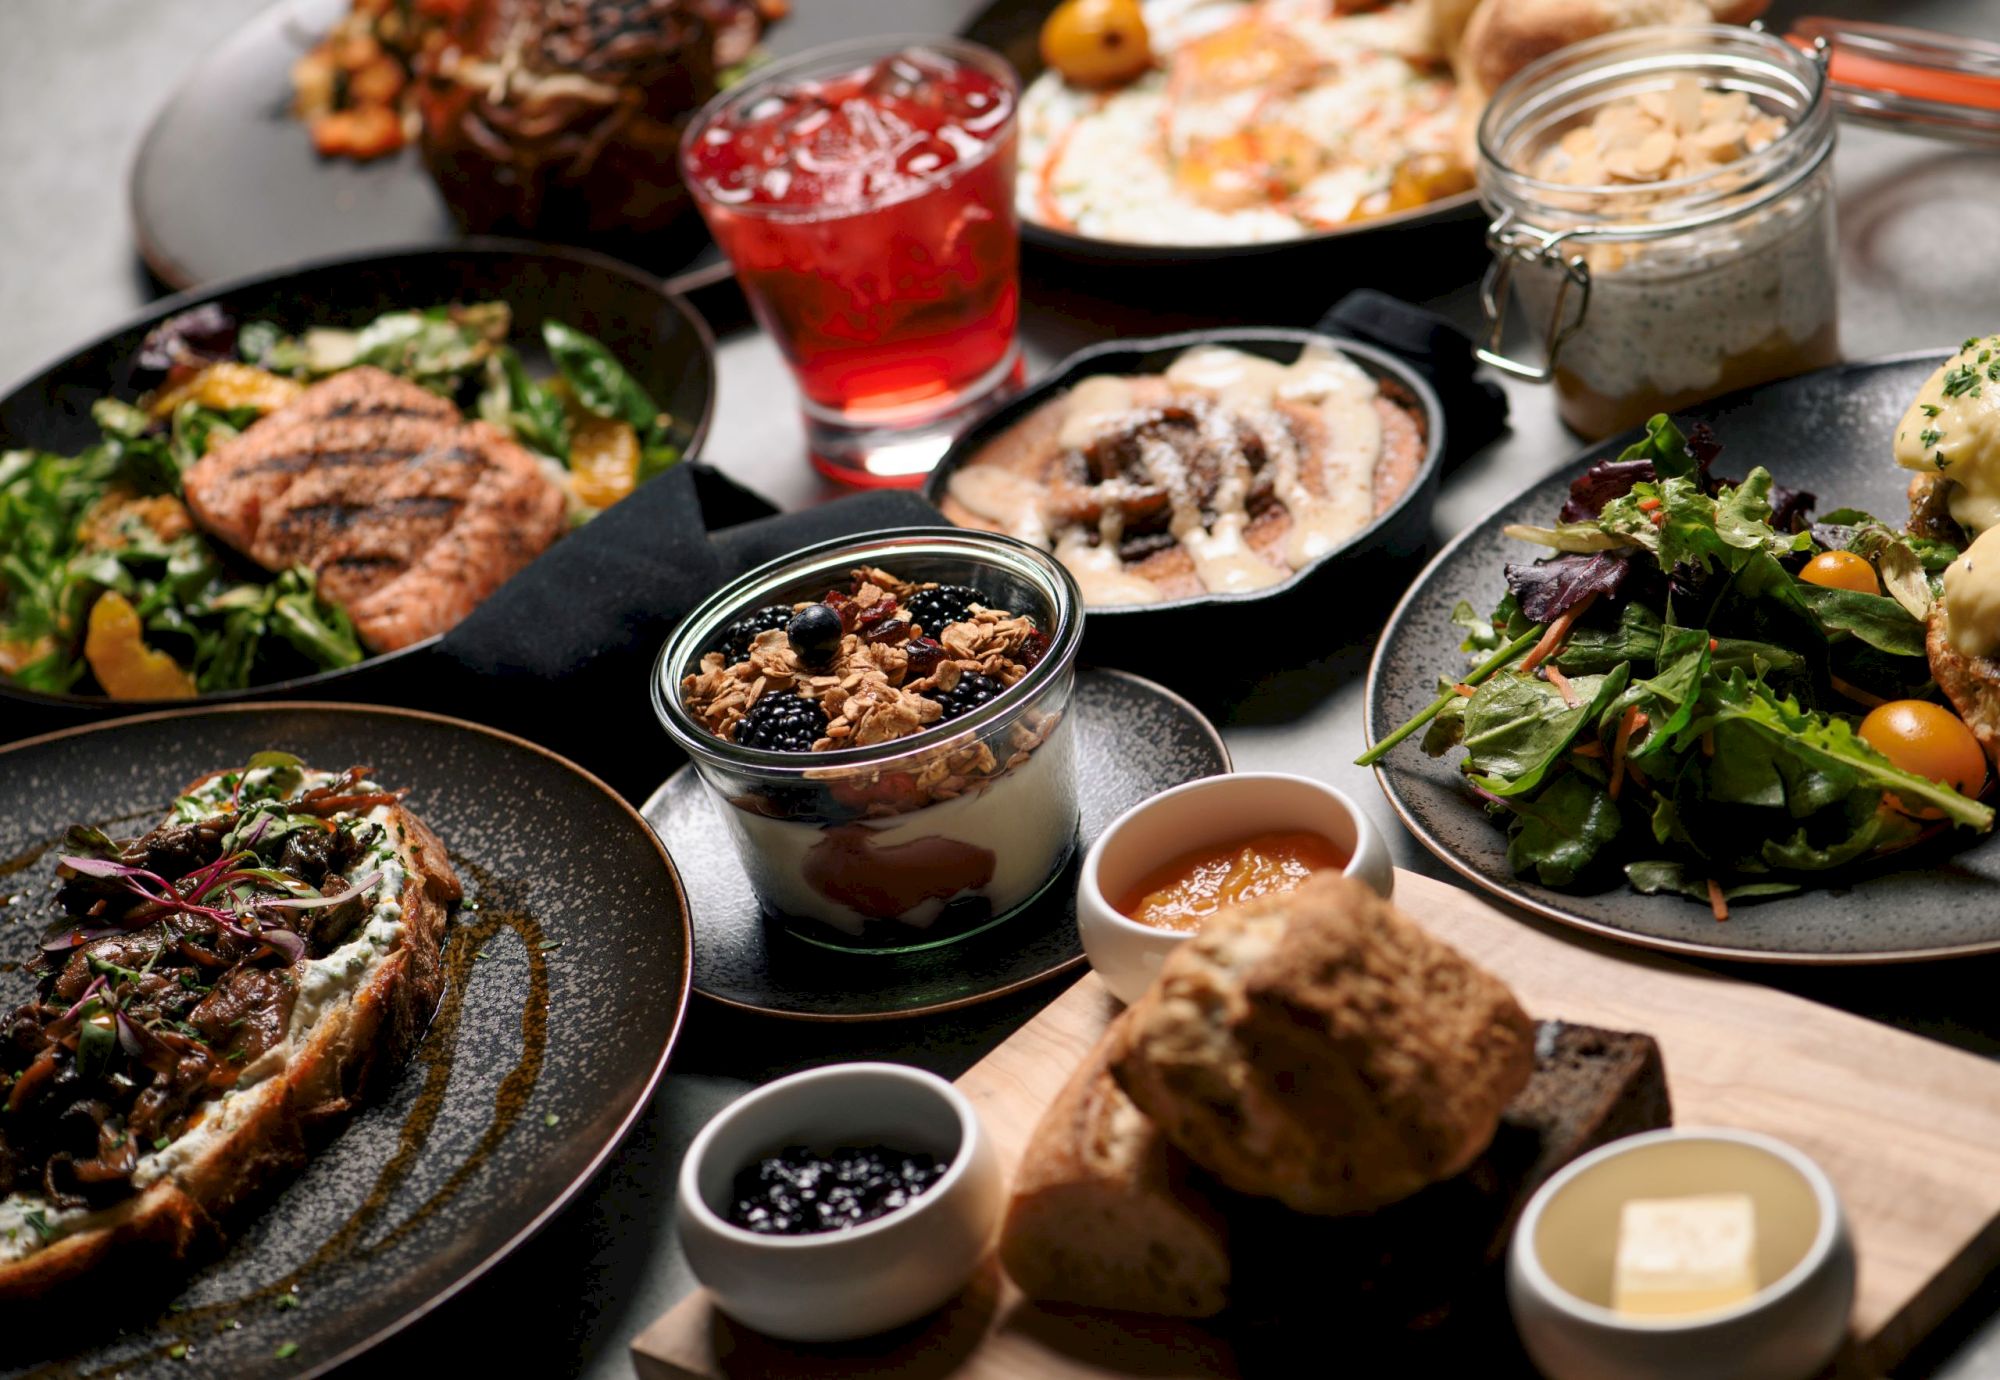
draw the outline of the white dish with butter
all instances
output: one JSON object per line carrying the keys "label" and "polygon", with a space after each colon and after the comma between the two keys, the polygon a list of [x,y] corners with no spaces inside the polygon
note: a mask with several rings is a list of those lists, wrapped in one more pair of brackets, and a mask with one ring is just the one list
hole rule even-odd
{"label": "white dish with butter", "polygon": [[1508,1295],[1523,1342],[1539,1369],[1552,1380],[1806,1380],[1828,1363],[1846,1334],[1855,1288],[1855,1252],[1834,1187],[1819,1166],[1792,1146],[1749,1131],[1681,1128],[1634,1136],[1607,1145],[1566,1167],[1536,1193],[1517,1227],[1508,1258]]}

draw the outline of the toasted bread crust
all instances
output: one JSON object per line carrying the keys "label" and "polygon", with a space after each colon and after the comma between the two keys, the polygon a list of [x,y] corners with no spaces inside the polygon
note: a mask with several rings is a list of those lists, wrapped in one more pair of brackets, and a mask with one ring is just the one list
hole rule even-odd
{"label": "toasted bread crust", "polygon": [[1533,1069],[1533,1026],[1504,984],[1431,936],[1366,887],[1337,873],[1322,872],[1293,892],[1224,908],[1166,958],[1157,983],[1135,1004],[1111,1044],[1110,1063],[1120,1086],[1183,1152],[1237,1192],[1276,1199],[1299,1212],[1332,1215],[1378,1209],[1465,1169],[1490,1143],[1504,1106],[1524,1087]]}
{"label": "toasted bread crust", "polygon": [[2000,768],[2000,659],[1968,656],[1953,647],[1947,634],[1945,600],[1938,600],[1928,620],[1926,630],[1926,650],[1933,677],[1995,766]]}
{"label": "toasted bread crust", "polygon": [[[128,1268],[180,1260],[221,1245],[232,1217],[288,1180],[305,1162],[314,1139],[341,1123],[378,1079],[402,1066],[423,1034],[442,996],[444,981],[441,948],[451,905],[462,897],[462,886],[437,835],[399,804],[388,808],[395,849],[404,867],[402,943],[361,985],[328,1008],[284,1067],[240,1099],[233,1127],[188,1161],[126,1201],[98,1214],[92,1224],[0,1268],[0,1304],[42,1297],[107,1267]],[[215,775],[210,772],[185,788],[191,793]]]}
{"label": "toasted bread crust", "polygon": [[1044,1112],[1022,1157],[1000,1240],[1001,1261],[1018,1286],[1031,1298],[1168,1316],[1207,1317],[1222,1312],[1228,1302],[1231,1275],[1226,1224],[1221,1211],[1194,1180],[1193,1167],[1128,1099],[1110,1075],[1107,1040],[1101,1040]]}

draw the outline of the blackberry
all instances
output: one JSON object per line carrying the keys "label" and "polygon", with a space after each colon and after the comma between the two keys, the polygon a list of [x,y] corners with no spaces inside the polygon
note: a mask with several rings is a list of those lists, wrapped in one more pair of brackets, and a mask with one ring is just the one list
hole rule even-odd
{"label": "blackberry", "polygon": [[927,696],[940,704],[944,712],[939,722],[947,722],[970,712],[1001,694],[1006,687],[997,680],[975,672],[960,675],[954,688],[949,691],[928,691]]}
{"label": "blackberry", "polygon": [[827,714],[815,703],[794,692],[766,693],[736,725],[735,741],[742,746],[782,752],[809,752],[817,739],[825,735],[828,725]]}
{"label": "blackberry", "polygon": [[934,639],[950,624],[964,621],[970,616],[973,605],[995,607],[981,592],[966,586],[940,585],[915,592],[904,602],[912,621]]}
{"label": "blackberry", "polygon": [[764,631],[784,630],[794,616],[793,609],[787,605],[773,605],[756,610],[731,622],[724,631],[724,650],[728,663],[733,664],[746,660],[752,642]]}

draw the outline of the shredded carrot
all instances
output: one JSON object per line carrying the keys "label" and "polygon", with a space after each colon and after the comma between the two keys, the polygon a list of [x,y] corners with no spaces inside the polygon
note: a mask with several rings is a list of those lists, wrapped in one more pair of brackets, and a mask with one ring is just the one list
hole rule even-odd
{"label": "shredded carrot", "polygon": [[1719,641],[1712,637],[1709,641],[1709,650],[1713,653],[1719,649]]}
{"label": "shredded carrot", "polygon": [[1579,700],[1570,682],[1553,662],[1549,662],[1543,668],[1548,680],[1558,691],[1567,706],[1572,709],[1578,706]]}
{"label": "shredded carrot", "polygon": [[1055,198],[1054,181],[1057,168],[1076,129],[1076,125],[1072,125],[1059,133],[1045,152],[1044,160],[1036,180],[1036,206],[1042,222],[1050,228],[1065,231],[1074,231],[1075,225],[1061,210]]}
{"label": "shredded carrot", "polygon": [[1838,677],[1830,676],[1830,683],[1836,692],[1849,699],[1870,708],[1878,707],[1888,702],[1881,697],[1846,682]]}
{"label": "shredded carrot", "polygon": [[1566,639],[1575,622],[1591,607],[1598,595],[1593,593],[1549,623],[1542,636],[1517,667],[1522,672],[1531,672],[1558,649]]}
{"label": "shredded carrot", "polygon": [[1711,758],[1715,756],[1715,741],[1712,729],[1705,729],[1701,737],[1701,749],[1704,756]]}
{"label": "shredded carrot", "polygon": [[1648,515],[1651,522],[1656,528],[1663,526],[1665,519],[1665,515],[1663,510],[1655,510]]}
{"label": "shredded carrot", "polygon": [[1728,905],[1721,886],[1714,878],[1708,878],[1707,885],[1711,908],[1717,922],[1725,922],[1729,919]]}
{"label": "shredded carrot", "polygon": [[1602,756],[1603,752],[1602,745],[1595,741],[1587,741],[1575,744],[1570,749],[1575,755],[1588,758],[1597,758]]}
{"label": "shredded carrot", "polygon": [[1656,497],[1646,497],[1639,500],[1636,506],[1642,511],[1651,513],[1662,507],[1662,500]]}
{"label": "shredded carrot", "polygon": [[1476,688],[1462,682],[1454,685],[1453,689],[1456,694],[1466,698],[1474,697],[1477,693]]}
{"label": "shredded carrot", "polygon": [[1615,738],[1608,792],[1612,799],[1618,799],[1628,769],[1627,754],[1631,738],[1636,730],[1648,722],[1647,717],[1635,704],[1627,707],[1619,723]]}

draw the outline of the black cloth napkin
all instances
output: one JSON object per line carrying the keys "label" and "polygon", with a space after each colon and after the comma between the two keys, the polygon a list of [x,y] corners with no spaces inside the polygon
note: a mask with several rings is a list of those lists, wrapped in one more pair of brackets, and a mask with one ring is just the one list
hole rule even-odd
{"label": "black cloth napkin", "polygon": [[500,589],[444,637],[435,652],[400,668],[392,686],[377,678],[370,697],[411,702],[514,732],[577,761],[635,802],[644,799],[680,761],[651,709],[651,679],[660,650],[682,616],[723,583],[763,562],[825,539],[940,521],[937,510],[915,494],[896,492],[849,497],[799,513],[771,516],[771,506],[707,467],[686,465],[663,474],[561,542]]}
{"label": "black cloth napkin", "polygon": [[1321,332],[1357,339],[1397,355],[1426,379],[1438,396],[1447,421],[1444,466],[1448,469],[1497,439],[1507,429],[1508,399],[1497,381],[1481,374],[1472,339],[1442,316],[1372,288],[1354,290],[1335,304],[1317,324]]}

